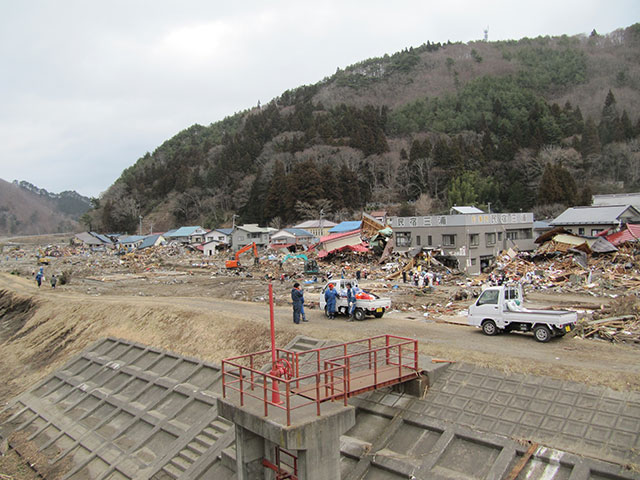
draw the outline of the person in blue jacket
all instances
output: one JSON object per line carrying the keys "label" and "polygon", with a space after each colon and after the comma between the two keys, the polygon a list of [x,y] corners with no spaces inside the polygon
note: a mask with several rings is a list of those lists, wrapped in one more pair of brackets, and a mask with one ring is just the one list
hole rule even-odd
{"label": "person in blue jacket", "polygon": [[302,313],[304,299],[303,294],[300,288],[300,284],[297,282],[295,282],[291,291],[291,296],[293,304],[293,321],[296,325],[300,323],[300,317]]}
{"label": "person in blue jacket", "polygon": [[347,283],[347,296],[348,312],[349,316],[347,321],[352,321],[353,319],[356,301],[356,299],[354,291],[352,287],[351,283]]}
{"label": "person in blue jacket", "polygon": [[38,272],[35,277],[36,282],[38,287],[40,287],[43,279],[44,278],[43,267],[40,267],[39,271]]}
{"label": "person in blue jacket", "polygon": [[325,291],[324,296],[326,302],[326,306],[327,312],[329,319],[335,318],[336,308],[336,300],[339,295],[337,291],[334,288],[334,284],[330,283],[327,290]]}

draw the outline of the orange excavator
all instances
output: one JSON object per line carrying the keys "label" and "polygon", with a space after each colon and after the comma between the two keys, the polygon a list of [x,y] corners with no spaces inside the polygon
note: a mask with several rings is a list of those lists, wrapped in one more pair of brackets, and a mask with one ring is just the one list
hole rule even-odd
{"label": "orange excavator", "polygon": [[245,246],[240,249],[235,253],[234,258],[226,261],[225,266],[228,269],[236,269],[241,267],[239,260],[240,255],[245,252],[253,249],[254,259],[254,264],[258,265],[259,261],[258,251],[255,242]]}

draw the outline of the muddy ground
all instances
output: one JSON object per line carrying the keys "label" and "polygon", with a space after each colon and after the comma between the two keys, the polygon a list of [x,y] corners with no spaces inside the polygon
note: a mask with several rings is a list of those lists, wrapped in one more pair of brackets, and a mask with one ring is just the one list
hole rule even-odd
{"label": "muddy ground", "polygon": [[[0,340],[3,354],[0,358],[0,407],[66,362],[100,337],[113,336],[216,362],[228,356],[259,350],[269,346],[268,282],[262,269],[252,275],[230,275],[218,264],[196,266],[202,257],[176,258],[151,268],[138,265],[133,268],[117,259],[87,255],[54,259],[44,267],[45,274],[69,272],[69,283],[52,288],[47,281],[38,289],[32,275],[39,265],[32,253],[36,246],[21,240],[19,250],[30,254],[1,257],[0,266]],[[441,359],[467,362],[511,372],[529,373],[605,386],[618,390],[640,390],[640,348],[634,346],[568,336],[542,345],[526,334],[510,334],[487,338],[478,330],[464,325],[464,316],[460,315],[473,298],[454,299],[474,291],[466,287],[464,277],[454,277],[433,291],[424,292],[413,287],[386,280],[381,273],[361,282],[365,288],[392,298],[395,308],[381,319],[369,318],[362,322],[346,322],[343,316],[330,321],[313,304],[317,299],[321,284],[305,285],[308,323],[293,325],[289,302],[290,281],[273,280],[276,302],[275,315],[278,346],[282,346],[299,334],[319,338],[345,341],[387,333],[417,338],[422,354]],[[618,301],[610,296],[532,292],[528,298],[539,305],[558,305],[575,308],[584,315]],[[16,473],[19,468],[3,457],[0,473],[17,479],[30,477]]]}

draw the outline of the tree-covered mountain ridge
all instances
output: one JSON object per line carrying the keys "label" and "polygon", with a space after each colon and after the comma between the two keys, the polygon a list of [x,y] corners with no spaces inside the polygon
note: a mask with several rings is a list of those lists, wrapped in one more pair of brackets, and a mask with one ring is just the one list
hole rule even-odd
{"label": "tree-covered mountain ridge", "polygon": [[38,187],[26,181],[22,181],[14,180],[12,183],[16,186],[49,204],[60,213],[68,216],[75,220],[77,220],[91,208],[91,199],[80,194],[75,191],[63,191],[59,193],[54,193]]}
{"label": "tree-covered mountain ridge", "polygon": [[0,235],[26,235],[73,232],[78,231],[81,227],[78,220],[90,207],[90,199],[81,195],[74,191],[66,191],[56,194],[40,188],[28,182],[14,180],[12,184],[0,179]]}
{"label": "tree-covered mountain ridge", "polygon": [[239,221],[279,226],[318,215],[321,208],[326,216],[342,220],[358,210],[383,207],[399,214],[427,214],[455,204],[491,205],[493,211],[533,210],[540,216],[552,214],[569,204],[588,204],[591,194],[630,191],[640,189],[640,23],[602,36],[594,31],[590,35],[528,38],[515,41],[426,44],[352,65],[313,85],[288,90],[268,103],[236,114],[208,126],[192,125],[138,160],[95,202],[97,207],[84,217],[85,222],[106,231],[135,231],[141,214],[147,228],[164,229],[185,223],[216,227],[230,222],[233,215],[240,215]]}

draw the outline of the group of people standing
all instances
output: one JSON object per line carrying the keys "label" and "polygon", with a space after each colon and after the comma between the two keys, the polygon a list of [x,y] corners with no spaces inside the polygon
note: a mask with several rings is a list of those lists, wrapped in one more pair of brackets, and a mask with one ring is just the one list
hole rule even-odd
{"label": "group of people standing", "polygon": [[[35,274],[35,278],[37,286],[40,288],[42,283],[45,279],[43,268],[44,267],[40,267],[37,273]],[[57,283],[57,278],[55,274],[52,274],[51,278],[50,279],[50,283],[52,288],[55,288]]]}
{"label": "group of people standing", "polygon": [[[295,282],[291,291],[291,295],[293,306],[293,323],[307,322],[304,310],[304,295],[299,283]],[[335,288],[334,284],[330,283],[324,294],[328,317],[330,319],[335,319],[337,300],[341,295]],[[353,321],[356,302],[356,296],[351,283],[347,283],[346,295],[347,299],[349,317],[347,321]]]}
{"label": "group of people standing", "polygon": [[[333,284],[331,282],[325,291],[324,296],[326,304],[328,319],[334,319],[337,310],[336,307],[337,299],[340,297],[340,293],[335,289]],[[348,317],[347,321],[353,321],[356,302],[356,295],[351,283],[347,283],[346,295],[348,308]]]}
{"label": "group of people standing", "polygon": [[422,288],[426,286],[431,287],[435,285],[439,285],[441,281],[441,275],[432,272],[414,270],[409,273],[405,271],[402,272],[403,283],[412,282],[416,287]]}

